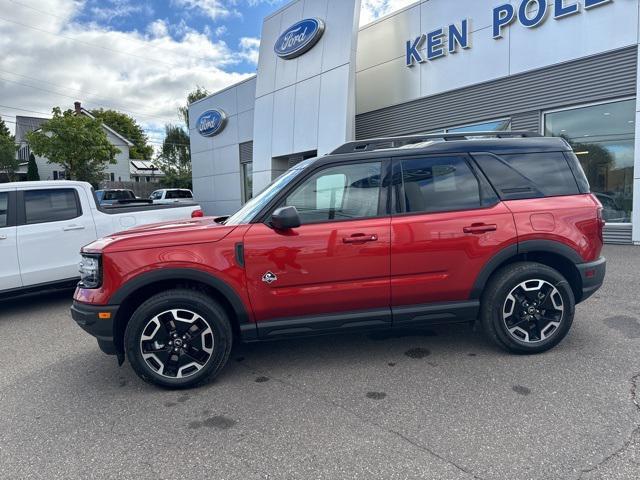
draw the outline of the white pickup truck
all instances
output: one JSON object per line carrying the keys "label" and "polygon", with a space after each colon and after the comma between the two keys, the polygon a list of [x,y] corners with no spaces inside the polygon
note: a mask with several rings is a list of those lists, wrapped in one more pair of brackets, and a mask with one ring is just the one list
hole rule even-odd
{"label": "white pickup truck", "polygon": [[81,247],[99,238],[115,232],[146,224],[174,220],[189,219],[194,215],[201,215],[200,207],[196,203],[167,205],[128,205],[101,207],[97,204],[94,192],[90,184],[84,182],[64,181],[40,181],[36,182],[19,182],[0,184],[0,298],[53,287],[71,286],[77,282]]}

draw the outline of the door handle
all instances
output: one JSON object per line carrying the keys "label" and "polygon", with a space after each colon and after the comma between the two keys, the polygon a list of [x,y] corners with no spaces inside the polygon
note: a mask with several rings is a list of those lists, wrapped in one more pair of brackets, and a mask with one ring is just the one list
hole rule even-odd
{"label": "door handle", "polygon": [[85,228],[85,227],[81,225],[70,225],[63,228],[63,231],[67,231],[84,230]]}
{"label": "door handle", "polygon": [[378,240],[378,234],[372,234],[366,235],[361,233],[359,234],[354,234],[349,237],[343,237],[343,243],[348,244],[364,243],[369,242],[373,242]]}
{"label": "door handle", "polygon": [[463,228],[464,233],[473,234],[481,234],[497,230],[497,225],[493,224],[487,224],[477,223]]}

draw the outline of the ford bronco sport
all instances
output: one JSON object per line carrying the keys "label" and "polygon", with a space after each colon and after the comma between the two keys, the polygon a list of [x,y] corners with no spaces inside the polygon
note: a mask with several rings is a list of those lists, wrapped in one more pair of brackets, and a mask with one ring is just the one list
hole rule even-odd
{"label": "ford bronco sport", "polygon": [[81,280],[75,293],[72,314],[77,323],[96,338],[103,352],[117,355],[121,364],[126,357],[141,379],[166,387],[181,388],[195,385],[215,376],[227,362],[234,338],[249,342],[301,335],[401,328],[445,323],[474,322],[498,346],[516,353],[540,353],[553,347],[567,335],[573,321],[575,304],[584,301],[602,285],[606,260],[601,257],[603,225],[602,207],[592,193],[578,160],[565,140],[515,132],[507,133],[414,136],[350,142],[326,156],[302,162],[290,169],[230,218],[204,218],[142,227],[102,238],[82,249]]}

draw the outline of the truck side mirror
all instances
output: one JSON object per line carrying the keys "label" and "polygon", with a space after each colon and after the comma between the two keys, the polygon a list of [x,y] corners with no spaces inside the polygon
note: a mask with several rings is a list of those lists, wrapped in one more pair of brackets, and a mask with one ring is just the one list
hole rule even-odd
{"label": "truck side mirror", "polygon": [[296,207],[290,206],[287,206],[276,209],[273,213],[271,219],[271,226],[277,230],[286,230],[300,227],[301,221]]}

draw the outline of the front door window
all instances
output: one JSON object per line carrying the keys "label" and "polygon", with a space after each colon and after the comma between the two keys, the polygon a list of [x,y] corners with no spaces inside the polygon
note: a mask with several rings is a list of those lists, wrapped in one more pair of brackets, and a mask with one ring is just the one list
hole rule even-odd
{"label": "front door window", "polygon": [[377,216],[379,207],[381,186],[381,162],[373,162],[338,166],[327,168],[313,175],[300,186],[285,200],[284,205],[297,207],[302,224],[332,221],[369,218]]}

